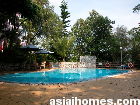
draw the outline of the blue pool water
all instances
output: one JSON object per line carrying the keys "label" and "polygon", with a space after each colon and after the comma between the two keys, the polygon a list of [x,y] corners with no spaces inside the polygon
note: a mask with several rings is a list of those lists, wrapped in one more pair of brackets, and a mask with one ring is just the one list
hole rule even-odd
{"label": "blue pool water", "polygon": [[83,68],[79,68],[77,69],[66,69],[62,70],[60,69],[56,69],[51,71],[41,72],[37,72],[23,73],[19,73],[11,74],[1,75],[0,77],[0,81],[9,82],[21,83],[38,84],[47,84],[64,83],[68,83],[84,81],[94,79],[96,79],[109,76],[125,73],[129,72],[128,70],[124,70],[110,69],[95,69]]}

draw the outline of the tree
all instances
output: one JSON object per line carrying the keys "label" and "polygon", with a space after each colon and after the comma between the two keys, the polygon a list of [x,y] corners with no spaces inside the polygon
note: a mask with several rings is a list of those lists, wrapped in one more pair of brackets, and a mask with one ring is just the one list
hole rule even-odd
{"label": "tree", "polygon": [[[140,52],[139,54],[140,50],[139,51],[140,47],[140,42],[139,44],[140,40],[140,24],[139,27],[135,28],[132,28],[129,32],[129,33],[131,37],[131,51],[130,49],[131,53],[133,62],[136,62],[134,63],[139,64],[140,62]],[[137,14],[140,10],[140,4],[137,5],[133,8],[133,12],[137,12]]]}
{"label": "tree", "polygon": [[[71,14],[67,11],[68,7],[67,9],[67,3],[63,0],[61,3],[61,7],[60,5],[61,11],[61,19],[59,19],[59,17],[54,16],[53,21],[50,22],[54,24],[52,25],[51,26],[49,25],[51,24],[47,25],[51,27],[47,28],[52,30],[50,30],[51,34],[47,37],[46,36],[44,43],[43,41],[43,46],[44,46],[52,51],[55,51],[53,59],[54,57],[55,59],[61,61],[65,61],[69,60],[70,55],[72,46],[73,46],[74,39],[72,35],[71,37],[70,34],[67,30],[68,26],[69,28],[69,22],[71,22],[67,19],[71,16],[68,14]],[[55,57],[57,57],[56,59]],[[55,31],[52,31],[53,30]]]}
{"label": "tree", "polygon": [[128,34],[127,28],[124,26],[119,26],[121,27],[118,26],[115,30],[114,34],[113,32],[113,37],[115,44],[113,45],[115,45],[113,49],[115,50],[112,52],[112,56],[114,59],[114,61],[119,62],[120,62],[120,55],[121,51],[120,47],[122,47],[123,57],[123,62],[126,61],[128,61],[130,56],[129,52],[130,48],[129,44],[130,42],[130,38]]}
{"label": "tree", "polygon": [[139,4],[133,8],[133,12],[139,12],[140,10],[140,4]]}
{"label": "tree", "polygon": [[58,56],[60,61],[64,61],[68,60],[70,56],[71,48],[73,47],[73,43],[75,39],[72,35],[71,37],[67,37],[59,38],[55,40],[52,41],[54,42],[52,42],[54,50],[58,55],[57,58]]}
{"label": "tree", "polygon": [[[104,17],[100,15],[95,11],[93,11],[90,13],[90,17],[88,17],[87,21],[91,28],[91,33],[94,37],[94,39],[90,45],[90,46],[91,50],[93,46],[94,46],[95,50],[93,53],[92,49],[91,52],[92,56],[93,54],[97,56],[98,59],[103,60],[107,60],[107,59],[109,60],[111,58],[109,53],[110,45],[108,41],[109,39],[110,41],[111,35],[111,31],[112,27],[111,25],[112,21],[109,19],[107,18],[109,17]],[[90,50],[89,51],[90,53]]]}
{"label": "tree", "polygon": [[132,57],[133,58],[131,58],[134,63],[139,64],[140,62],[140,30],[139,32],[140,28],[140,25],[139,27],[131,29],[129,32],[130,38],[130,43],[129,41],[130,45],[130,53]]}
{"label": "tree", "polygon": [[62,20],[63,26],[63,36],[68,36],[67,27],[69,27],[69,24],[70,20],[66,20],[70,17],[70,13],[66,10],[68,9],[67,4],[64,0],[61,2],[61,7],[60,5],[61,11],[61,16],[60,16]]}
{"label": "tree", "polygon": [[23,38],[25,41],[26,39],[28,43],[39,44],[44,46],[42,47],[48,48],[49,45],[45,44],[46,43],[51,42],[48,40],[50,40],[58,36],[62,35],[62,21],[60,20],[58,15],[53,11],[53,7],[50,6],[48,0],[36,0],[34,1],[37,6],[40,7],[40,11],[38,11],[39,16],[40,16],[37,23],[35,24],[32,23],[32,21],[27,21],[29,20],[25,21],[22,25],[23,29],[24,36],[23,34]]}
{"label": "tree", "polygon": [[79,19],[72,29],[73,33],[76,37],[76,42],[75,42],[77,46],[76,45],[76,49],[82,49],[78,51],[80,57],[81,52],[82,50],[82,54],[85,55],[89,55],[93,56],[93,55],[97,56],[98,60],[112,60],[110,56],[110,47],[111,33],[112,25],[111,27],[112,22],[108,17],[104,17],[98,13],[94,10],[91,13],[90,11],[90,16],[85,20]]}
{"label": "tree", "polygon": [[88,53],[87,47],[87,44],[90,43],[92,42],[90,41],[92,41],[94,37],[90,36],[91,34],[90,35],[91,31],[90,28],[86,22],[86,21],[82,19],[78,19],[77,21],[73,26],[71,30],[72,30],[72,33],[70,33],[76,37],[75,44],[74,54],[72,59],[78,61],[80,57],[81,56],[88,55],[89,51]]}
{"label": "tree", "polygon": [[4,41],[4,47],[3,52],[0,52],[0,62],[7,62],[5,63],[11,62],[9,63],[19,62],[17,63],[23,62],[28,59],[25,52],[22,52],[20,49],[19,51],[20,43],[20,36],[22,36],[22,32],[21,25],[27,20],[32,22],[32,24],[35,24],[38,20],[39,16],[38,12],[40,9],[35,3],[30,0],[11,0],[13,1],[5,0],[0,0],[0,43],[3,39]]}
{"label": "tree", "polygon": [[20,25],[24,22],[22,22],[19,21],[20,18],[26,18],[25,20],[27,19],[33,21],[35,21],[37,18],[38,17],[37,14],[39,10],[39,7],[34,3],[30,0],[11,0],[13,1],[5,0],[0,0],[0,34],[1,32],[0,40],[6,38],[6,39],[9,44],[9,46],[7,47],[11,48],[16,45],[20,43],[16,43],[18,42],[18,39],[21,34],[19,30]]}

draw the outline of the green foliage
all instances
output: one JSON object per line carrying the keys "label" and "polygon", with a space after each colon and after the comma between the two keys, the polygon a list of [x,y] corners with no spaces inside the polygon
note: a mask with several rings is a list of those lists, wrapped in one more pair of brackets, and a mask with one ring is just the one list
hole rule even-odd
{"label": "green foliage", "polygon": [[75,39],[72,35],[71,37],[66,37],[54,39],[52,43],[53,45],[54,51],[59,55],[61,62],[63,60],[64,61],[69,58],[67,57],[70,56],[71,48],[73,47],[73,43]]}
{"label": "green foliage", "polygon": [[[120,62],[120,47],[122,47],[123,55],[123,61],[131,60],[139,64],[140,62],[140,27],[134,28],[128,32],[125,26],[117,27],[113,33],[112,26],[113,22],[108,17],[104,17],[94,10],[91,11],[89,15],[86,19],[78,19],[76,23],[72,26],[72,32],[68,32],[68,30],[70,19],[69,21],[70,14],[67,9],[68,9],[67,3],[63,0],[60,7],[61,9],[61,15],[60,17],[54,12],[53,7],[50,6],[48,0],[11,0],[13,1],[7,0],[0,0],[0,40],[3,39],[9,43],[5,47],[4,53],[0,52],[0,60],[7,62],[28,62],[36,60],[39,62],[46,60],[53,61],[79,61],[79,57],[82,56],[88,55],[92,56],[96,56],[98,61],[107,61]],[[26,40],[28,44],[32,43],[33,44],[38,44],[42,47],[46,49],[54,52],[54,54],[47,55],[38,55],[37,60],[33,54],[18,50],[20,43],[20,39]],[[139,12],[140,8],[140,3],[132,10],[135,12]],[[20,14],[22,16],[16,16]]]}
{"label": "green foliage", "polygon": [[47,55],[42,54],[38,54],[37,53],[36,58],[37,63],[41,64],[42,62],[46,61]]}
{"label": "green foliage", "polygon": [[130,53],[132,56],[133,63],[134,61],[137,65],[138,64],[140,63],[140,27],[136,27],[138,28],[134,28],[129,31],[129,34],[131,38],[129,44],[130,42],[130,49],[131,47]]}
{"label": "green foliage", "polygon": [[[19,39],[19,36],[21,36],[21,33],[19,27],[21,26],[22,22],[18,21],[21,19],[19,18],[24,18],[29,20],[32,21],[36,21],[38,17],[37,14],[38,16],[39,7],[30,0],[11,0],[13,1],[5,0],[0,0],[0,18],[1,16],[0,21],[0,34],[1,32],[0,40],[2,39],[6,39],[8,43],[9,48],[12,49],[12,46],[13,48],[15,44],[16,45]],[[22,16],[19,16],[20,15]]]}
{"label": "green foliage", "polygon": [[120,54],[121,52],[120,47],[122,47],[123,57],[123,61],[127,61],[128,62],[130,54],[129,53],[130,48],[129,44],[130,42],[130,38],[128,34],[127,28],[123,26],[119,26],[121,27],[117,27],[115,30],[114,35],[113,33],[113,38],[115,42],[113,49],[114,49],[112,52],[112,56],[116,62],[119,62],[120,60]]}
{"label": "green foliage", "polygon": [[19,20],[23,23],[21,24],[23,29],[22,31],[23,35],[22,34],[23,39],[22,37],[23,40],[27,40],[27,43],[30,44],[30,43],[34,44],[38,44],[38,40],[37,39],[42,37],[42,35],[44,35],[46,31],[45,29],[44,31],[45,24],[46,26],[45,22],[49,19],[47,18],[50,17],[49,12],[51,11],[51,7],[49,6],[48,1],[44,0],[34,0],[33,3],[39,7],[38,15],[37,20],[38,21],[33,22],[35,21],[28,20],[24,18]]}
{"label": "green foliage", "polygon": [[68,36],[69,35],[67,31],[67,27],[69,27],[69,24],[70,20],[66,20],[70,17],[70,13],[66,10],[68,9],[67,4],[64,0],[61,2],[61,7],[60,5],[61,11],[61,16],[60,16],[62,20],[63,26],[63,36]]}
{"label": "green foliage", "polygon": [[139,12],[140,10],[140,4],[139,4],[133,8],[133,12]]}
{"label": "green foliage", "polygon": [[55,61],[61,61],[68,60],[69,59],[71,50],[73,43],[74,38],[71,38],[73,37],[68,35],[70,35],[68,31],[67,32],[67,28],[70,26],[68,25],[70,21],[68,20],[66,20],[70,17],[69,14],[70,14],[67,10],[67,3],[64,1],[63,0],[60,7],[61,9],[61,20],[52,10],[49,15],[50,16],[47,20],[44,25],[44,30],[46,30],[43,40],[42,46],[45,48],[54,52],[55,53],[47,57],[50,59],[51,58]]}
{"label": "green foliage", "polygon": [[31,0],[11,0],[13,1],[5,0],[0,0],[0,41],[4,39],[6,43],[5,47],[4,45],[4,49],[3,54],[1,51],[1,55],[0,57],[3,62],[9,62],[14,63],[14,62],[18,63],[23,62],[28,60],[28,54],[27,54],[19,49],[20,45],[20,36],[22,36],[22,29],[20,29],[21,26],[24,22],[29,21],[33,23],[31,24],[35,24],[38,20],[39,16],[38,11],[41,9]]}
{"label": "green foliage", "polygon": [[50,55],[49,55],[48,59],[51,59],[55,61],[59,59],[59,55],[57,53],[56,55],[57,51],[56,53],[54,49],[53,46],[54,42],[53,41],[54,39],[57,43],[57,39],[61,38],[62,36],[63,31],[62,33],[63,27],[62,22],[56,14],[52,11],[51,11],[48,20],[47,18],[43,25],[44,35],[42,35],[42,36],[39,40],[42,47],[48,50],[50,50],[54,52],[55,52],[54,54]]}
{"label": "green foliage", "polygon": [[80,56],[88,55],[89,52],[87,51],[87,47],[89,44],[90,43],[91,43],[94,37],[90,36],[90,31],[91,33],[90,28],[86,23],[85,20],[81,19],[78,19],[76,23],[73,25],[72,30],[72,34],[75,35],[76,39],[75,41],[75,45],[73,53],[74,53],[73,58],[74,60],[78,61]]}
{"label": "green foliage", "polygon": [[[101,16],[100,14],[93,10],[94,11],[90,12],[90,16],[85,20],[81,19],[79,19],[73,27],[72,29],[72,33],[76,36],[76,54],[75,54],[78,58],[79,56],[83,55],[96,55],[99,61],[100,60],[108,60],[110,59],[109,48],[110,50],[110,45],[109,41],[111,38],[111,33],[112,25],[111,27],[112,21],[106,17]],[[80,55],[78,56],[76,55]]]}

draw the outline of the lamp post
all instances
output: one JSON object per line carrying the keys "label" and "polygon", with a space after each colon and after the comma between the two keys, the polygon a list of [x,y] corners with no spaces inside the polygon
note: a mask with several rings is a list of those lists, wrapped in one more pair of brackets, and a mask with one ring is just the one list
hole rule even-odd
{"label": "lamp post", "polygon": [[121,53],[121,66],[122,64],[122,47],[120,47]]}

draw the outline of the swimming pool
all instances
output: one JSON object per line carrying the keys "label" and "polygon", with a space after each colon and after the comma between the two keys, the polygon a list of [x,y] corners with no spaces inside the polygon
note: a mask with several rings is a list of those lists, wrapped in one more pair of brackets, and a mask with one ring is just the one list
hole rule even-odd
{"label": "swimming pool", "polygon": [[96,79],[109,76],[125,73],[127,73],[130,71],[126,70],[109,69],[97,69],[81,68],[78,68],[74,69],[66,69],[60,70],[62,69],[57,69],[49,71],[43,72],[38,72],[22,73],[18,73],[2,75],[0,77],[0,81],[7,82],[21,83],[38,84],[47,84],[64,83],[70,83],[84,81],[94,79]]}

